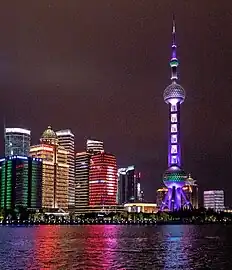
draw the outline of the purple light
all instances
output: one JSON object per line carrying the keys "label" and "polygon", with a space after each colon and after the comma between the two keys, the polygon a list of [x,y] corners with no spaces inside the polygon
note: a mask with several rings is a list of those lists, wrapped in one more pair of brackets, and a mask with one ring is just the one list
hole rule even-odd
{"label": "purple light", "polygon": [[164,210],[166,208],[170,211],[172,211],[180,209],[184,206],[189,204],[184,193],[182,189],[185,184],[186,174],[181,168],[181,155],[180,132],[180,104],[184,102],[185,98],[185,92],[181,85],[176,82],[178,78],[177,74],[178,60],[176,54],[175,31],[175,23],[173,20],[173,30],[172,57],[170,62],[171,70],[171,77],[172,83],[165,89],[163,94],[164,100],[169,106],[169,138],[168,143],[168,168],[163,177],[163,181],[165,185],[168,189],[164,202],[162,203],[161,210]]}

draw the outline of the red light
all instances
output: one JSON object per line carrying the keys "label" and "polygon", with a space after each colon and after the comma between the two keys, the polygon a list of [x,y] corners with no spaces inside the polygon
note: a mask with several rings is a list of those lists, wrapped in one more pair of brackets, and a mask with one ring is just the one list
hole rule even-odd
{"label": "red light", "polygon": [[89,180],[89,205],[116,205],[117,183],[117,172],[116,159],[114,155],[103,153],[99,153],[91,157],[90,169]]}

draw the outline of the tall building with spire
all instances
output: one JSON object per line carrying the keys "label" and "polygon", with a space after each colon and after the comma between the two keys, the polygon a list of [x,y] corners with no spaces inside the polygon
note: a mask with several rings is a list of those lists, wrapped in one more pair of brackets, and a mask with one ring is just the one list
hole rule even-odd
{"label": "tall building with spire", "polygon": [[180,105],[184,102],[185,98],[185,91],[182,86],[177,83],[178,79],[177,68],[179,64],[176,51],[177,50],[176,39],[176,30],[175,21],[173,17],[172,36],[172,56],[170,61],[171,73],[171,83],[164,91],[163,96],[165,103],[167,103],[169,108],[168,133],[168,168],[165,172],[163,176],[163,181],[165,185],[168,189],[167,193],[161,207],[161,210],[167,209],[171,211],[177,210],[190,204],[188,200],[187,200],[183,190],[187,176],[182,168],[181,157],[181,148],[180,115]]}
{"label": "tall building with spire", "polygon": [[43,160],[42,179],[42,207],[48,209],[60,208],[64,209],[68,209],[68,183],[69,169],[67,157],[68,153],[63,146],[59,146],[58,142],[58,138],[56,134],[50,126],[43,132],[40,140],[40,144],[38,145],[31,146],[30,151],[30,155],[35,158],[39,158]]}
{"label": "tall building with spire", "polygon": [[64,147],[67,152],[67,159],[69,167],[68,187],[68,204],[71,209],[75,207],[75,153],[74,138],[74,134],[68,129],[64,130],[61,130],[56,132],[56,134],[58,138],[58,144],[63,147]]}

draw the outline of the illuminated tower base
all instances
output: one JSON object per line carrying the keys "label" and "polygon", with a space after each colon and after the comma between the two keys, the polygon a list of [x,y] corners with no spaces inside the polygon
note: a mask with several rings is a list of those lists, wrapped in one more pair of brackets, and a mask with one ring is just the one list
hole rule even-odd
{"label": "illuminated tower base", "polygon": [[180,210],[181,209],[187,207],[189,208],[190,206],[189,200],[188,202],[182,188],[178,188],[172,187],[173,188],[169,188],[164,200],[162,203],[161,208],[160,210],[162,211],[166,209],[167,209],[170,211]]}
{"label": "illuminated tower base", "polygon": [[186,177],[187,177],[184,171],[180,167],[176,166],[170,166],[166,171],[163,176],[164,178],[163,180],[168,189],[168,191],[163,202],[162,203],[160,210],[162,211],[166,209],[170,211],[181,210],[179,209],[185,208],[189,208],[191,207],[189,202],[186,198],[185,194],[183,191],[183,187],[185,184]]}

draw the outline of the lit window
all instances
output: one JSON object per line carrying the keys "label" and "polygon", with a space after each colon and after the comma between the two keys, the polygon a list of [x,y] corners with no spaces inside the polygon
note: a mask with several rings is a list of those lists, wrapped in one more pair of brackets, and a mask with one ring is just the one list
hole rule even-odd
{"label": "lit window", "polygon": [[177,135],[175,134],[173,135],[171,135],[171,143],[177,143]]}
{"label": "lit window", "polygon": [[176,123],[177,121],[177,114],[175,113],[176,114],[171,114],[171,121],[172,123]]}
{"label": "lit window", "polygon": [[177,111],[177,106],[175,105],[171,105],[171,112],[173,112]]}
{"label": "lit window", "polygon": [[172,124],[171,127],[171,132],[173,133],[177,132],[177,124]]}
{"label": "lit window", "polygon": [[171,152],[172,154],[176,154],[177,152],[177,145],[172,145],[171,148]]}
{"label": "lit window", "polygon": [[177,162],[177,156],[171,156],[171,162],[172,164],[176,164]]}

